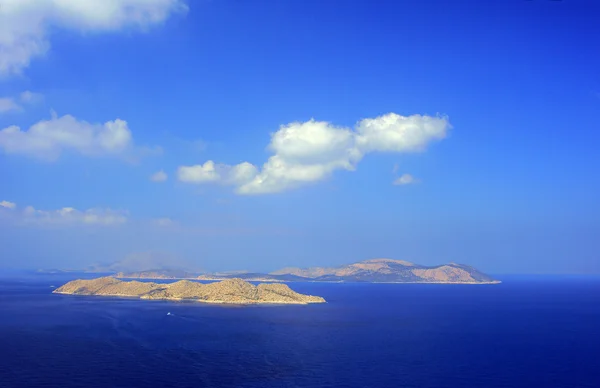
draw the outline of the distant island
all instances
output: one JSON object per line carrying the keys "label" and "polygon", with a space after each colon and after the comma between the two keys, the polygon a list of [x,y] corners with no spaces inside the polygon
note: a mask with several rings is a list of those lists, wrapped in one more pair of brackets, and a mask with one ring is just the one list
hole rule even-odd
{"label": "distant island", "polygon": [[284,284],[260,284],[255,286],[241,279],[229,279],[218,282],[206,284],[187,280],[181,280],[173,283],[163,284],[151,282],[129,281],[123,281],[110,276],[88,280],[76,280],[69,282],[53,291],[58,294],[136,297],[141,299],[162,300],[194,301],[206,303],[225,304],[296,304],[325,303],[325,299],[321,297],[301,294],[294,291]]}
{"label": "distant island", "polygon": [[225,273],[205,274],[196,274],[184,271],[168,270],[156,270],[132,272],[120,272],[114,275],[118,278],[135,279],[178,279],[221,280],[237,278],[251,281],[291,282],[298,281],[327,282],[360,282],[383,283],[431,283],[454,284],[496,284],[500,282],[470,266],[461,264],[452,263],[435,266],[423,266],[406,261],[381,258],[382,259],[372,259],[338,267],[286,268],[265,274],[248,272],[244,273],[237,272],[232,274]]}

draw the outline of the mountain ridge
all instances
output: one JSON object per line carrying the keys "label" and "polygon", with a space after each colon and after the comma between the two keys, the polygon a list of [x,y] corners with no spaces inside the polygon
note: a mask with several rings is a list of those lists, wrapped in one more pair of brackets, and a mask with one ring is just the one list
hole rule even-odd
{"label": "mountain ridge", "polygon": [[336,267],[311,267],[307,268],[287,267],[268,273],[254,273],[250,272],[230,274],[223,273],[211,274],[194,274],[189,272],[177,271],[154,270],[126,273],[121,272],[116,274],[117,278],[162,279],[185,279],[208,280],[220,280],[238,278],[250,281],[265,281],[284,282],[305,281],[328,282],[417,283],[475,284],[495,284],[500,282],[469,265],[453,263],[443,264],[436,266],[423,266],[408,261],[385,258],[375,258]]}
{"label": "mountain ridge", "polygon": [[336,267],[318,267],[304,268],[289,267],[270,273],[274,275],[295,275],[318,281],[352,281],[410,283],[455,283],[492,284],[500,282],[468,265],[453,263],[444,264],[436,266],[424,266],[403,260],[397,260],[385,258],[376,258],[362,261]]}

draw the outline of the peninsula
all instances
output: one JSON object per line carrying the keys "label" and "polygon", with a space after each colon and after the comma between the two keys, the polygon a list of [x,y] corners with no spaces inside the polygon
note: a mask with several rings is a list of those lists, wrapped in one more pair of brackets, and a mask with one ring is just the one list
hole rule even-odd
{"label": "peninsula", "polygon": [[241,279],[234,278],[212,283],[205,284],[193,281],[185,280],[164,284],[151,282],[131,281],[123,281],[110,276],[88,280],[76,280],[69,282],[53,291],[58,294],[136,297],[142,299],[165,300],[186,300],[206,303],[227,304],[296,304],[325,303],[325,299],[321,297],[301,294],[294,291],[284,284],[260,284],[256,286]]}

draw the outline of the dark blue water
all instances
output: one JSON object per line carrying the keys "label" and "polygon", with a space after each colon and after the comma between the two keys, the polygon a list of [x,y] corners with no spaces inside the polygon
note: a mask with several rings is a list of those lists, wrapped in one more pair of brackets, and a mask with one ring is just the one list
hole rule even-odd
{"label": "dark blue water", "polygon": [[600,387],[600,278],[506,278],[503,284],[490,286],[290,283],[296,291],[324,296],[329,303],[321,305],[228,307],[209,305],[96,297],[52,295],[50,285],[59,285],[70,278],[39,275],[24,279],[0,279],[0,386],[121,387],[149,386],[200,387]]}

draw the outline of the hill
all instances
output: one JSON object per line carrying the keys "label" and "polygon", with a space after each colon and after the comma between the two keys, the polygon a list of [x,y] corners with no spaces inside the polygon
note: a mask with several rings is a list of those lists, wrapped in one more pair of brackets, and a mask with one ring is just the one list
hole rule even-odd
{"label": "hill", "polygon": [[403,283],[410,282],[433,283],[499,283],[498,281],[470,266],[453,263],[430,267],[418,265],[407,261],[388,259],[372,259],[338,267],[286,268],[269,273],[274,276],[297,276],[315,281],[345,281],[368,282],[386,282]]}
{"label": "hill", "polygon": [[214,283],[205,284],[187,280],[181,280],[173,283],[163,284],[151,282],[129,281],[123,281],[110,276],[89,280],[76,280],[69,282],[53,291],[58,294],[89,295],[135,297],[143,299],[174,300],[187,300],[208,303],[233,304],[296,304],[325,303],[324,299],[317,296],[304,295],[293,291],[285,284],[260,284],[256,286],[240,279],[230,279]]}
{"label": "hill", "polygon": [[300,281],[353,282],[425,283],[493,284],[500,282],[468,265],[452,263],[435,266],[424,266],[406,261],[383,258],[377,258],[354,263],[337,267],[317,267],[307,268],[287,267],[267,274],[263,273],[242,272],[232,273],[207,273],[203,274],[172,270],[155,270],[125,273],[121,272],[117,273],[114,277],[133,279],[183,279],[206,280],[220,280],[236,278],[249,281],[289,282]]}

